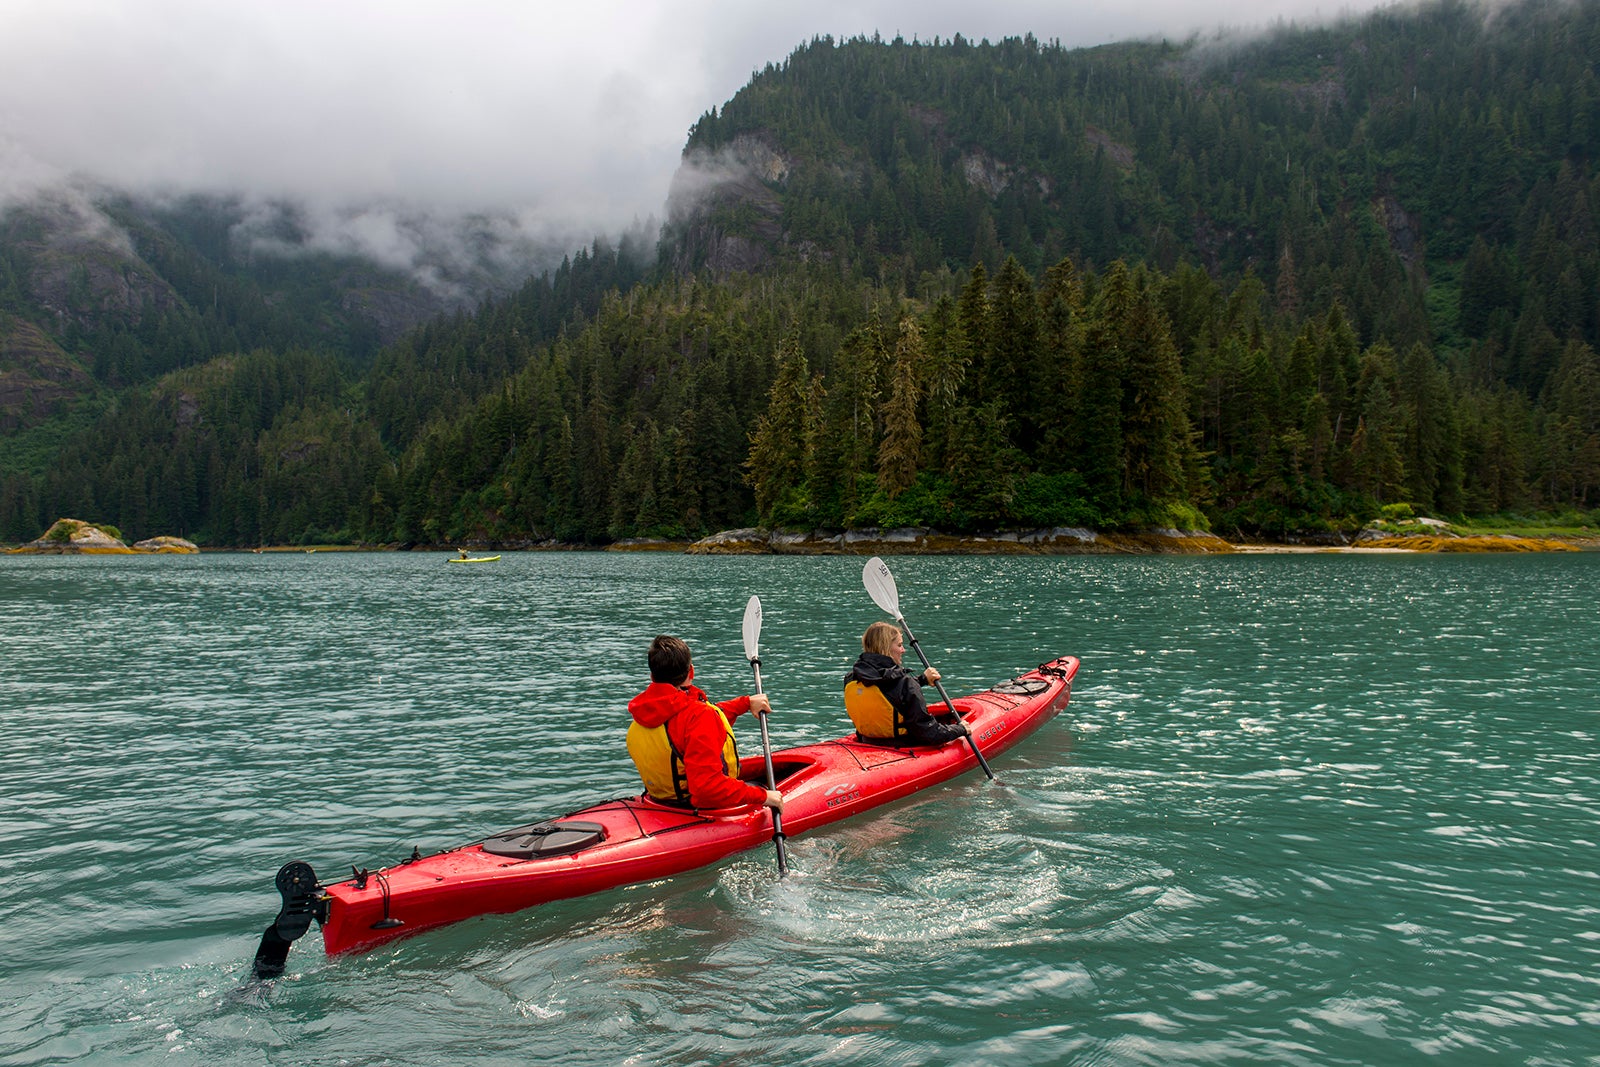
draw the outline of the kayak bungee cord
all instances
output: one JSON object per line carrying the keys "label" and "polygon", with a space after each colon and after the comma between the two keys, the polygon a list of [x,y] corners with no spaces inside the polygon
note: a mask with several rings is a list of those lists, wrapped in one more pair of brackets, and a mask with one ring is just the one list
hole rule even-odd
{"label": "kayak bungee cord", "polygon": [[697,809],[673,809],[690,820],[678,826],[661,828],[654,830],[646,829],[639,815],[639,808],[635,806],[638,797],[625,797],[614,799],[592,807],[571,812],[552,821],[558,821],[580,814],[591,813],[608,805],[617,805],[632,816],[641,838],[650,838],[657,834],[712,821],[711,817],[704,815]]}
{"label": "kayak bungee cord", "polygon": [[404,921],[394,917],[390,914],[392,891],[387,874],[387,869],[380,869],[375,875],[381,892],[383,907],[383,918],[373,925],[372,929],[390,929],[404,925]]}

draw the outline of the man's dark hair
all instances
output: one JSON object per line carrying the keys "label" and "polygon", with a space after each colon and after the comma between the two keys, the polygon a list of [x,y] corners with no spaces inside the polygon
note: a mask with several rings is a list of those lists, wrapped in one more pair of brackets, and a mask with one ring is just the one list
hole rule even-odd
{"label": "man's dark hair", "polygon": [[648,659],[652,681],[681,686],[687,681],[691,664],[690,649],[684,641],[676,637],[661,634],[653,640],[648,653]]}

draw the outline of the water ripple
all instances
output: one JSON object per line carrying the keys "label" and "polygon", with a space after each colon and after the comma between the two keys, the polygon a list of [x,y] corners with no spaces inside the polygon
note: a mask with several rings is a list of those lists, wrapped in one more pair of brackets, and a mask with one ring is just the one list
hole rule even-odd
{"label": "water ripple", "polygon": [[859,559],[713,559],[580,553],[508,556],[494,567],[448,568],[437,555],[320,555],[0,559],[1,704],[7,797],[0,837],[12,864],[0,908],[7,1010],[0,1014],[0,1065],[86,1062],[425,1063],[849,1064],[1595,1062],[1599,963],[1600,639],[1591,625],[1596,557],[907,558],[893,562],[904,608],[953,693],[984,687],[1064,651],[1085,663],[1067,713],[996,763],[1000,785],[970,778],[790,843],[792,876],[778,880],[768,848],[674,879],[457,925],[357,956],[326,960],[314,933],[292,953],[290,974],[269,985],[247,979],[247,958],[276,905],[270,877],[285,859],[304,856],[325,872],[386,863],[639,788],[620,741],[650,637],[674,631],[696,648],[697,679],[718,698],[750,688],[738,627],[749,594],[764,598],[763,664],[778,745],[823,740],[844,730],[837,691],[862,629],[880,615],[861,590]]}

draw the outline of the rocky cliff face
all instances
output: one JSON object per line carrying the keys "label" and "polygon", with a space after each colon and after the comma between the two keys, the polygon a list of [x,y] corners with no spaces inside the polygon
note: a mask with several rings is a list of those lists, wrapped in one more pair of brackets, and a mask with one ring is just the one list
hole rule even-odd
{"label": "rocky cliff face", "polygon": [[128,235],[82,198],[64,197],[43,199],[23,209],[13,209],[4,236],[29,265],[26,284],[30,297],[55,320],[47,325],[53,329],[74,325],[88,327],[109,319],[136,327],[147,313],[172,309],[182,303],[180,297],[168,282],[138,256]]}
{"label": "rocky cliff face", "polygon": [[66,410],[95,389],[92,378],[82,365],[59,347],[34,324],[0,316],[0,434],[26,429]]}
{"label": "rocky cliff face", "polygon": [[342,296],[341,309],[353,318],[371,324],[383,344],[393,343],[411,330],[451,310],[453,305],[417,286],[404,291],[367,285],[350,289]]}
{"label": "rocky cliff face", "polygon": [[668,201],[668,228],[676,234],[672,264],[677,273],[690,273],[704,266],[719,278],[731,273],[758,270],[772,260],[785,239],[781,223],[782,205],[778,192],[790,174],[791,162],[760,135],[744,135],[714,155],[694,155],[686,158],[674,178]]}

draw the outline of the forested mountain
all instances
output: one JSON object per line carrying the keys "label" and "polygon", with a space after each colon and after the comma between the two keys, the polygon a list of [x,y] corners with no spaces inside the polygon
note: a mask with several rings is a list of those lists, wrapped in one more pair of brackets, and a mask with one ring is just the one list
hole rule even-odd
{"label": "forested mountain", "polygon": [[[141,384],[170,371],[223,354],[261,347],[318,346],[362,364],[383,344],[450,308],[446,302],[402,274],[353,257],[324,254],[258,255],[236,248],[232,236],[246,216],[239,203],[196,197],[162,206],[108,193],[92,205],[77,195],[14,206],[0,216],[0,309],[14,332],[20,322],[44,329],[64,357],[78,361],[98,384],[112,388]],[[284,212],[267,227],[285,248],[293,244],[294,217]],[[11,411],[12,422],[32,422],[25,412]]]}
{"label": "forested mountain", "polygon": [[[39,291],[13,228],[0,243],[0,362],[51,349],[96,383],[94,402],[39,412],[0,443],[0,537],[31,538],[59,514],[112,522],[133,534],[182,533],[212,545],[321,540],[599,543],[631,536],[691,536],[755,522],[804,528],[913,524],[949,529],[1208,523],[1228,534],[1349,528],[1398,503],[1443,516],[1582,511],[1600,506],[1600,182],[1592,152],[1600,125],[1600,0],[1487,7],[1448,2],[1234,42],[1135,43],[1073,51],[1027,37],[999,42],[816,39],[766,70],[692,129],[652,270],[604,240],[477,312],[438,319],[365,357],[372,341],[312,313],[265,328],[134,350],[96,313],[22,322],[20,293]],[[168,284],[199,330],[209,327],[201,284]]]}

